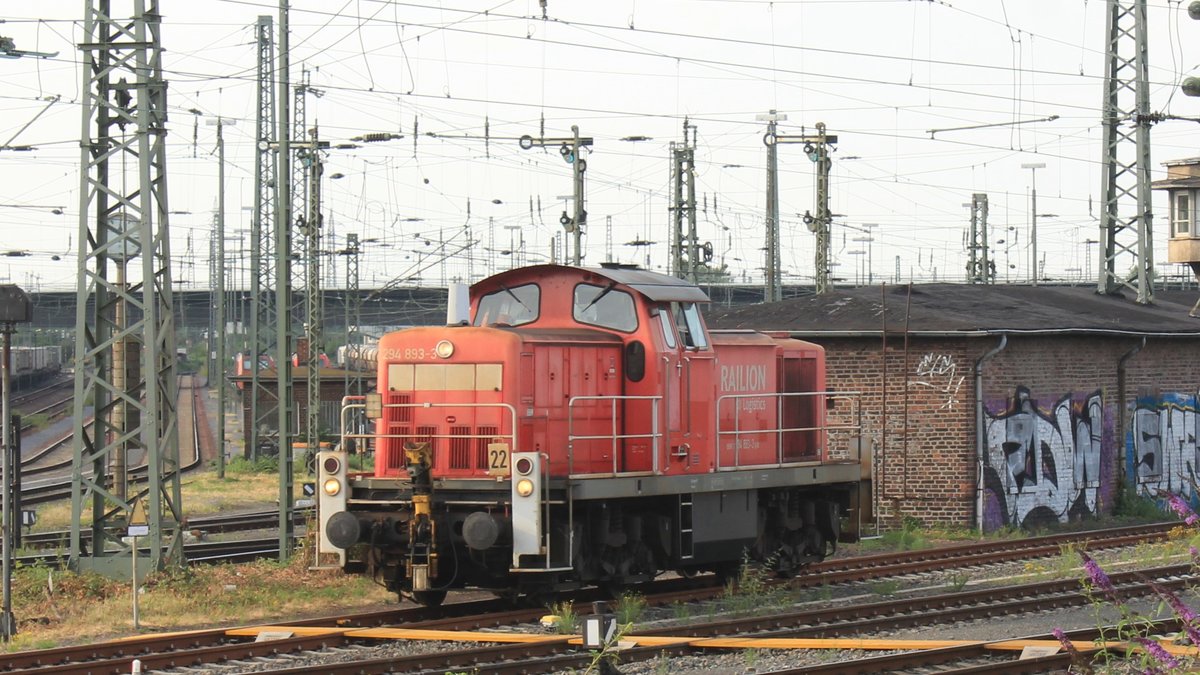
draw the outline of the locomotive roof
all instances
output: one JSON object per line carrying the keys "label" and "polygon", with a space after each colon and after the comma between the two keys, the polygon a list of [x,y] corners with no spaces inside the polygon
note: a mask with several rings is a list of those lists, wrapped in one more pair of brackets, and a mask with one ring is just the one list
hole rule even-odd
{"label": "locomotive roof", "polygon": [[472,296],[478,288],[490,288],[499,283],[509,284],[512,279],[539,278],[551,273],[569,271],[581,275],[587,273],[605,278],[613,282],[624,285],[653,301],[709,302],[709,297],[702,289],[687,281],[648,270],[620,267],[580,268],[578,267],[550,264],[511,269],[478,282],[472,286]]}

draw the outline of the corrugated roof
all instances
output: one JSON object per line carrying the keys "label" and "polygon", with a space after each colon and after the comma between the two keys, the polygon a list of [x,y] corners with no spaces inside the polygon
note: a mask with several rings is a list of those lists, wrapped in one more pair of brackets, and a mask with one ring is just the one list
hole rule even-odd
{"label": "corrugated roof", "polygon": [[778,302],[728,308],[712,307],[705,313],[709,327],[721,329],[744,328],[766,331],[783,331],[813,335],[836,333],[880,333],[885,321],[888,332],[903,332],[907,323],[909,333],[945,333],[1060,332],[1149,335],[1158,334],[1200,337],[1200,320],[1187,315],[1200,292],[1194,291],[1157,292],[1155,305],[1141,305],[1121,295],[1098,295],[1092,286],[1050,286],[925,284],[904,286],[850,288]]}

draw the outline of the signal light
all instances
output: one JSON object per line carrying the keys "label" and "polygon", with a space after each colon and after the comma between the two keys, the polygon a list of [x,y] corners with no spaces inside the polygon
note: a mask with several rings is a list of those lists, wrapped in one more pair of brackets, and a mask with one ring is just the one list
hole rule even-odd
{"label": "signal light", "polygon": [[323,461],[323,468],[326,473],[334,474],[338,473],[341,467],[339,459],[334,456],[327,456]]}
{"label": "signal light", "polygon": [[519,475],[526,476],[532,472],[533,466],[532,460],[527,457],[520,457],[515,463],[515,469]]}
{"label": "signal light", "polygon": [[528,497],[534,493],[534,485],[532,481],[528,479],[522,479],[517,482],[515,490],[520,497]]}
{"label": "signal light", "polygon": [[322,484],[322,488],[325,494],[329,496],[335,496],[341,492],[341,482],[335,478],[329,478]]}

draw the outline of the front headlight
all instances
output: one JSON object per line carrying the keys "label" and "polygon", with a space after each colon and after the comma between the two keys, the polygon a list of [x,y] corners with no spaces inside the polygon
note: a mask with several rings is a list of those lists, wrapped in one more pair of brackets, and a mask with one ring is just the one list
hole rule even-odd
{"label": "front headlight", "polygon": [[437,356],[443,359],[448,359],[454,354],[454,346],[449,340],[440,340],[435,346],[435,352]]}
{"label": "front headlight", "polygon": [[335,496],[340,493],[342,487],[340,481],[335,478],[326,479],[322,485],[323,492],[329,496]]}
{"label": "front headlight", "polygon": [[534,492],[534,485],[532,481],[528,479],[520,479],[516,486],[516,491],[519,496],[524,497],[528,497]]}

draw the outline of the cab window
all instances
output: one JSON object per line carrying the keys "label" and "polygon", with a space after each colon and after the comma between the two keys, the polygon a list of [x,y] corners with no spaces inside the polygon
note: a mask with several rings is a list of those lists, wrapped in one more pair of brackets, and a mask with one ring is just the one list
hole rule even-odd
{"label": "cab window", "polygon": [[600,286],[589,284],[579,284],[574,289],[573,317],[577,322],[624,332],[631,332],[637,329],[638,323],[633,296],[623,291],[615,290],[615,284]]}
{"label": "cab window", "polygon": [[666,346],[670,349],[675,349],[677,344],[670,311],[665,308],[661,308],[656,311],[662,331]]}
{"label": "cab window", "polygon": [[672,313],[681,342],[685,348],[704,349],[708,347],[708,342],[698,308],[694,303],[672,303]]}
{"label": "cab window", "polygon": [[505,287],[481,297],[478,303],[473,326],[499,325],[519,326],[538,320],[540,304],[540,288],[535,284],[527,284],[511,288]]}

